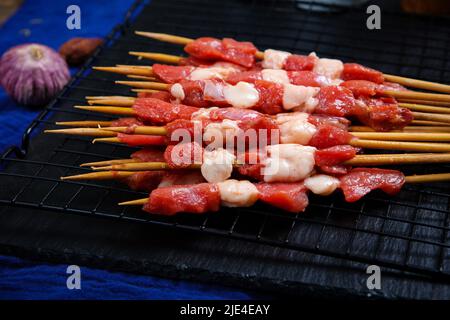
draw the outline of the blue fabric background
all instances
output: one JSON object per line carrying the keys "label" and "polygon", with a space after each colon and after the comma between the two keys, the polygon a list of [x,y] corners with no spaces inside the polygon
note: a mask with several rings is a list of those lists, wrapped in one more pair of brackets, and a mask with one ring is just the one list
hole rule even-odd
{"label": "blue fabric background", "polygon": [[[84,267],[81,267],[81,290],[67,290],[66,285],[66,265],[43,264],[8,256],[0,256],[0,299],[250,299],[254,295],[228,288],[199,284],[183,281],[174,281],[153,277],[112,272]],[[22,6],[0,29],[0,55],[13,45],[31,42],[41,43],[56,49],[69,38],[77,36],[88,37],[96,36],[103,37],[118,23],[122,22],[127,10],[134,0],[111,0],[105,1],[85,0],[81,1],[67,0],[56,1],[28,0]],[[20,144],[21,134],[39,111],[15,104],[0,87],[0,152],[4,151],[9,145]],[[81,7],[81,30],[68,30],[65,23],[67,18],[66,7],[75,3]]]}

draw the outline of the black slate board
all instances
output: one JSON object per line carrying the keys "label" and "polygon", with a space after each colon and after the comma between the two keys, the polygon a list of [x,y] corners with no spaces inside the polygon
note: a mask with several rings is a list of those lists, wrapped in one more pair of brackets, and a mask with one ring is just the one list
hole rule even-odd
{"label": "black slate board", "polygon": [[[259,205],[252,211],[226,209],[206,218],[186,215],[173,219],[152,217],[151,223],[130,222],[133,218],[144,221],[149,218],[138,210],[117,208],[115,202],[142,197],[142,193],[130,192],[118,183],[62,183],[57,181],[58,176],[81,172],[74,167],[81,162],[128,155],[131,149],[112,145],[93,145],[83,138],[49,136],[38,133],[42,127],[51,127],[50,122],[85,117],[94,118],[91,114],[73,112],[72,105],[82,103],[84,95],[93,95],[106,90],[114,94],[129,94],[127,88],[114,86],[111,80],[119,78],[115,75],[83,72],[51,107],[59,112],[49,114],[36,130],[24,161],[6,160],[4,173],[0,177],[0,251],[50,261],[84,264],[105,268],[217,283],[279,293],[321,297],[332,296],[407,298],[450,298],[449,279],[430,279],[382,267],[382,290],[367,290],[366,264],[274,246],[228,238],[227,233],[235,222],[232,235],[245,235],[254,238],[262,229],[261,238],[282,242],[290,229],[293,217]],[[377,34],[369,33],[357,24],[364,23],[365,11],[328,14],[307,13],[294,9],[289,2],[278,3],[273,1],[254,3],[235,1],[216,3],[201,1],[156,1],[145,8],[130,27],[126,24],[117,28],[105,48],[91,61],[94,65],[135,64],[142,63],[125,54],[129,49],[173,53],[182,53],[178,46],[148,41],[133,35],[132,30],[152,30],[195,37],[200,35],[229,36],[254,41],[261,49],[268,46],[304,53],[315,50],[324,55],[359,61],[388,72],[441,81],[447,74],[436,62],[447,63],[447,39],[444,46],[440,41],[448,32],[448,22],[420,18],[416,20],[400,15],[389,15],[384,29]],[[347,205],[339,194],[325,199],[311,198],[312,207],[297,222],[289,235],[290,243],[299,244],[316,252],[347,253],[349,257],[364,257],[375,264],[390,261],[397,266],[407,263],[424,269],[448,271],[448,246],[425,244],[410,238],[448,244],[449,185],[437,184],[425,187],[408,187],[393,200],[378,193],[357,204]],[[416,31],[416,37],[398,38],[398,33],[403,34],[418,25],[424,27]],[[163,227],[174,221],[185,226],[191,226],[192,231]],[[437,166],[426,170],[445,172],[449,166]],[[223,236],[211,236],[207,230],[220,230]],[[424,172],[426,168],[410,167],[411,172]],[[406,46],[416,51],[405,58]],[[388,44],[385,53],[380,43]],[[403,30],[395,31],[400,24]]]}

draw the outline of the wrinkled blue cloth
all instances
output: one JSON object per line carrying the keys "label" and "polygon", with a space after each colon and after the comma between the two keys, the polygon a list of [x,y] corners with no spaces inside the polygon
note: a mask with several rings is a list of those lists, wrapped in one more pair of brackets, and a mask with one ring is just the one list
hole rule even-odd
{"label": "wrinkled blue cloth", "polygon": [[[254,297],[247,293],[227,288],[184,281],[175,281],[146,276],[106,271],[81,266],[81,290],[69,290],[66,285],[68,274],[66,274],[67,265],[42,264],[13,257],[0,255],[0,299],[248,299]],[[52,1],[44,0],[27,0],[22,6],[0,29],[0,55],[14,45],[30,42],[42,43],[56,49],[63,43],[72,37],[104,37],[117,24],[123,21],[126,12],[134,0],[83,1],[65,0]],[[8,146],[20,144],[22,133],[40,110],[27,108],[16,104],[0,88],[0,152],[4,151]],[[74,3],[81,8],[81,30],[67,30],[66,25],[66,8]]]}

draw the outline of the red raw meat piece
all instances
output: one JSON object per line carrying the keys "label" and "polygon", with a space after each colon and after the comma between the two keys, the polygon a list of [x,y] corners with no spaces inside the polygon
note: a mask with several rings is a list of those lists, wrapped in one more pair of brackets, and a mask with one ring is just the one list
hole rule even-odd
{"label": "red raw meat piece", "polygon": [[125,118],[120,118],[112,121],[110,126],[113,127],[121,127],[126,126],[124,127],[133,126],[140,126],[144,124],[143,122],[133,117],[127,117]]}
{"label": "red raw meat piece", "polygon": [[392,170],[372,168],[355,168],[348,174],[340,178],[341,188],[347,202],[354,202],[360,199],[371,191],[376,189],[380,189],[389,195],[393,195],[399,192],[405,182],[404,174],[396,170]]}
{"label": "red raw meat piece", "polygon": [[216,184],[204,183],[194,185],[174,186],[158,188],[152,191],[149,197],[149,201],[144,205],[143,210],[152,213],[167,215],[173,215],[181,212],[202,214],[203,213],[217,211],[219,210],[221,201],[219,189]]}
{"label": "red raw meat piece", "polygon": [[355,157],[356,153],[357,153],[357,149],[349,145],[337,145],[332,147],[324,149],[318,150],[315,153],[315,164],[318,166],[332,166],[340,164]]}
{"label": "red raw meat piece", "polygon": [[164,160],[164,155],[163,151],[156,149],[142,149],[131,154],[131,158],[134,159],[145,162],[163,162]]}
{"label": "red raw meat piece", "polygon": [[174,103],[170,103],[160,100],[152,98],[137,98],[132,109],[136,112],[136,116],[140,119],[150,123],[159,124],[166,124],[170,122],[174,121],[178,119],[190,119],[192,114],[198,110],[198,108],[193,107],[181,104]]}
{"label": "red raw meat piece", "polygon": [[348,89],[344,87],[340,86],[329,86],[327,87],[322,87],[317,97],[319,101],[318,105],[315,110],[315,113],[331,116],[345,117],[350,115],[354,112],[355,104],[355,99],[352,92]]}
{"label": "red raw meat piece", "polygon": [[152,69],[153,72],[156,77],[166,83],[175,83],[180,81],[186,79],[189,75],[195,68],[191,66],[174,66],[158,64],[153,64]]}
{"label": "red raw meat piece", "polygon": [[327,125],[322,125],[324,126],[319,126],[316,132],[310,140],[309,145],[320,149],[332,147],[338,145],[343,145],[348,144],[353,137],[348,131],[339,128],[335,126]]}
{"label": "red raw meat piece", "polygon": [[248,68],[253,67],[255,60],[255,55],[257,51],[256,47],[251,42],[241,42],[228,38],[224,38],[223,40],[207,37],[199,38],[186,45],[184,49],[187,53],[196,58],[206,60],[215,61],[219,60],[231,62]]}
{"label": "red raw meat piece", "polygon": [[306,193],[307,189],[305,187],[302,183],[259,183],[255,185],[260,193],[259,198],[261,201],[290,212],[294,212],[295,213],[304,211],[308,204],[308,198]]}
{"label": "red raw meat piece", "polygon": [[296,71],[311,70],[314,68],[317,58],[317,57],[309,55],[308,56],[300,55],[290,55],[286,60],[284,65],[284,69],[290,71]]}
{"label": "red raw meat piece", "polygon": [[382,73],[376,70],[354,63],[344,63],[344,69],[342,75],[342,80],[365,80],[380,84],[384,82],[384,77]]}
{"label": "red raw meat piece", "polygon": [[171,145],[167,147],[164,153],[164,157],[165,161],[171,169],[182,169],[187,168],[193,164],[201,164],[203,157],[203,150],[202,146],[197,143],[193,142],[194,143],[180,143],[175,145]]}
{"label": "red raw meat piece", "polygon": [[124,143],[130,146],[147,146],[164,145],[168,142],[165,136],[158,136],[140,135],[130,134],[118,133],[117,138],[118,138],[120,142]]}
{"label": "red raw meat piece", "polygon": [[375,96],[379,87],[379,85],[373,82],[372,82],[365,80],[349,80],[339,84],[342,86],[347,88],[352,91],[355,97],[363,96],[372,97],[370,96]]}

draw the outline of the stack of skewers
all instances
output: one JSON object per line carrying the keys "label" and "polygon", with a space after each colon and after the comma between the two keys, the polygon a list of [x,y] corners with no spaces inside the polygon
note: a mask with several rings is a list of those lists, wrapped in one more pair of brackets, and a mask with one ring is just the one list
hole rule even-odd
{"label": "stack of skewers", "polygon": [[[196,40],[159,33],[135,32],[145,37],[184,45],[189,57],[178,57],[159,53],[131,52],[135,56],[152,59],[157,62],[151,66],[120,65],[112,67],[93,67],[98,70],[123,74],[140,81],[117,81],[118,84],[131,86],[138,96],[86,96],[89,105],[75,108],[121,116],[113,121],[82,121],[58,122],[57,125],[73,127],[46,131],[50,133],[72,134],[96,137],[92,142],[115,143],[143,147],[126,159],[86,163],[80,166],[90,166],[95,172],[61,178],[65,180],[97,180],[116,179],[128,184],[132,189],[149,191],[149,198],[125,202],[120,205],[143,205],[144,210],[151,213],[171,215],[181,212],[202,213],[220,210],[220,206],[247,207],[261,201],[290,212],[303,212],[308,204],[307,192],[325,196],[340,188],[347,202],[357,201],[372,190],[379,189],[393,196],[406,183],[423,183],[450,180],[450,173],[408,176],[396,170],[371,168],[375,166],[450,162],[450,86],[446,85],[389,75],[354,63],[343,63],[339,60],[320,58],[314,53],[303,56],[275,50],[258,51],[253,44],[229,39],[200,38]],[[364,149],[399,150],[408,153],[362,154]],[[405,87],[416,88],[427,91],[413,91]]]}

